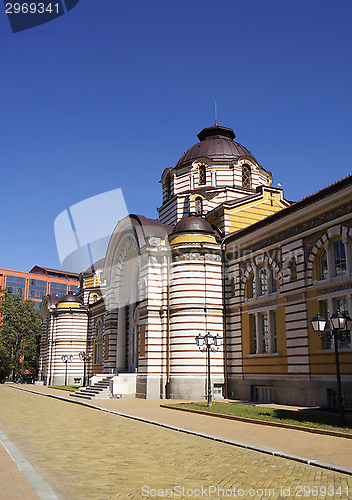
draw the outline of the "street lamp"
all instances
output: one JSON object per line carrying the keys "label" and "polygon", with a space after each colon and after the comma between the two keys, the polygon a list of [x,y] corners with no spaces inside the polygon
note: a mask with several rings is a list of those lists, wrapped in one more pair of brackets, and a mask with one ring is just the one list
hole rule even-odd
{"label": "street lamp", "polygon": [[91,353],[86,354],[86,352],[82,351],[84,352],[79,352],[79,357],[84,363],[84,377],[83,384],[84,388],[86,384],[86,362],[90,360],[93,356],[93,354]]}
{"label": "street lamp", "polygon": [[67,364],[68,362],[72,362],[73,358],[73,355],[67,356],[68,355],[63,355],[61,358],[62,360],[65,364],[65,387],[67,384]]}
{"label": "street lamp", "polygon": [[219,335],[214,336],[208,333],[203,337],[200,333],[195,339],[196,343],[199,348],[201,352],[207,352],[208,371],[207,390],[207,406],[210,407],[212,403],[211,383],[210,370],[210,351],[217,352],[222,344],[222,337]]}
{"label": "street lamp", "polygon": [[325,332],[327,320],[318,314],[310,321],[314,330],[322,341],[330,341],[332,337],[334,338],[335,358],[337,385],[337,390],[338,426],[344,426],[345,422],[345,415],[342,397],[341,379],[339,358],[338,341],[341,340],[348,340],[350,337],[350,333],[352,326],[352,318],[345,312],[338,311],[331,316],[330,321],[332,328],[332,333],[329,331]]}

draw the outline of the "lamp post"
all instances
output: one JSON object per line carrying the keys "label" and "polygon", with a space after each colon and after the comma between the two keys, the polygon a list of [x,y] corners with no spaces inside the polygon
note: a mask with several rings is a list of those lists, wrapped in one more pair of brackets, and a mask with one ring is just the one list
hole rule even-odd
{"label": "lamp post", "polygon": [[67,364],[68,362],[72,362],[73,358],[73,355],[67,356],[68,355],[63,355],[61,358],[62,360],[65,364],[65,387],[67,384]]}
{"label": "lamp post", "polygon": [[318,314],[310,321],[314,330],[322,341],[329,341],[332,337],[334,338],[335,358],[337,385],[337,390],[338,426],[344,426],[345,422],[345,415],[342,397],[342,392],[340,368],[339,358],[338,341],[341,340],[348,340],[352,326],[352,320],[346,312],[342,313],[338,311],[330,317],[330,321],[332,328],[332,333],[325,331],[327,320]]}
{"label": "lamp post", "polygon": [[222,344],[222,337],[218,335],[214,336],[208,333],[203,337],[200,333],[195,339],[196,343],[199,348],[201,352],[207,352],[207,362],[208,366],[207,383],[207,406],[210,407],[212,403],[211,383],[210,368],[210,351],[217,352]]}
{"label": "lamp post", "polygon": [[85,388],[86,382],[86,362],[90,360],[94,354],[90,353],[87,354],[87,353],[83,351],[84,352],[79,352],[79,357],[84,363],[84,376],[83,385]]}

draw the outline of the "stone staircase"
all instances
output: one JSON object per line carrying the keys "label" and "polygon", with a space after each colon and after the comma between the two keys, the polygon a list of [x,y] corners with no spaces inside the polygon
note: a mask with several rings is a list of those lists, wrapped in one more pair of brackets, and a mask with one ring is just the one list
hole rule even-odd
{"label": "stone staircase", "polygon": [[85,387],[81,387],[74,393],[70,394],[70,396],[79,397],[85,399],[107,399],[112,396],[109,388],[110,380],[113,376],[113,375],[108,376],[92,385]]}

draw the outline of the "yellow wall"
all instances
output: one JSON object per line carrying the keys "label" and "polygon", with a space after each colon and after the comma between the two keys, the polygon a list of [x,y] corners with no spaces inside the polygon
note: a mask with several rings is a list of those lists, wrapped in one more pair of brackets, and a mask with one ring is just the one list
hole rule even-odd
{"label": "yellow wall", "polygon": [[[242,204],[231,209],[225,209],[225,213],[229,218],[230,227],[229,228],[229,232],[237,231],[263,219],[281,210],[286,207],[286,204],[281,201],[279,193],[271,193],[265,190],[261,199]],[[269,195],[272,194],[272,197]]]}

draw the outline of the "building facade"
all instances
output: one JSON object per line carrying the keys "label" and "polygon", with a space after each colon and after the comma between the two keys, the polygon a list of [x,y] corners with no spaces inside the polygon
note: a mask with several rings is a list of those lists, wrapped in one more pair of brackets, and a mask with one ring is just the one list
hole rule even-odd
{"label": "building facade", "polygon": [[79,275],[74,273],[51,269],[38,266],[34,266],[28,273],[24,272],[5,269],[0,268],[0,290],[7,288],[9,292],[15,294],[20,293],[24,299],[29,299],[33,301],[37,310],[40,309],[42,300],[47,294],[56,295],[60,297],[64,296],[70,291],[77,293],[79,290]]}
{"label": "building facade", "polygon": [[[224,339],[223,347],[211,356],[212,385],[217,396],[291,404],[335,404],[335,379],[333,345],[322,343],[310,327],[310,319],[318,312],[327,317],[338,309],[352,313],[351,238],[352,176],[296,203],[291,203],[284,198],[282,189],[272,185],[272,175],[260,165],[250,151],[235,141],[235,133],[230,129],[216,125],[202,130],[198,135],[199,142],[187,150],[173,168],[167,168],[161,176],[162,200],[158,221],[138,215],[131,215],[118,223],[111,237],[105,259],[83,273],[79,307],[87,315],[86,352],[93,356],[86,369],[93,382],[109,375],[111,392],[116,395],[150,398],[201,399],[205,397],[207,372],[205,355],[196,347],[195,338],[199,333],[220,334]],[[341,346],[341,368],[346,405],[350,401],[352,386],[351,345],[349,339]],[[58,306],[46,298],[42,308],[43,323]],[[71,324],[73,338],[78,319],[67,308],[67,319]],[[49,330],[47,343],[60,343],[60,336]],[[43,368],[41,375],[44,381],[48,381]]]}

